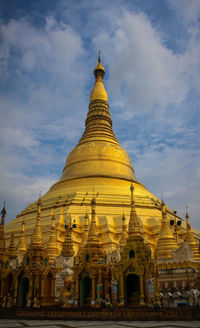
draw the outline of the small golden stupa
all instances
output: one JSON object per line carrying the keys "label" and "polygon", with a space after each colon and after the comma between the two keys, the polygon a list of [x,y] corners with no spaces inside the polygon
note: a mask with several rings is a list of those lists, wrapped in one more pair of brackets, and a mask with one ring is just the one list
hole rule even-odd
{"label": "small golden stupa", "polygon": [[[85,130],[79,142],[67,157],[61,178],[51,187],[49,191],[40,198],[40,220],[43,242],[50,257],[57,255],[55,244],[58,248],[58,253],[61,253],[65,237],[65,224],[76,222],[76,227],[70,231],[75,255],[86,239],[85,235],[90,228],[91,220],[91,214],[87,215],[92,199],[95,199],[96,209],[96,224],[99,241],[105,252],[112,252],[120,242],[126,239],[125,235],[129,224],[131,203],[130,192],[130,184],[134,190],[134,204],[133,219],[137,214],[137,230],[154,255],[157,244],[164,249],[159,249],[158,254],[169,256],[167,239],[177,238],[180,245],[189,234],[184,222],[178,231],[172,226],[167,225],[166,221],[178,218],[169,207],[165,206],[165,213],[163,214],[162,202],[156,197],[140,182],[136,179],[133,167],[127,153],[120,145],[113,131],[108,101],[108,96],[103,83],[105,71],[99,55],[98,63],[94,70],[95,82],[90,98],[89,107],[85,124]],[[6,246],[8,247],[12,233],[14,233],[15,243],[21,245],[22,251],[30,244],[38,215],[38,199],[21,212],[13,221],[9,222],[5,228],[5,234]],[[162,226],[162,234],[165,238],[164,243],[160,236]],[[196,233],[195,238],[199,238]],[[165,232],[165,226],[168,226]]]}

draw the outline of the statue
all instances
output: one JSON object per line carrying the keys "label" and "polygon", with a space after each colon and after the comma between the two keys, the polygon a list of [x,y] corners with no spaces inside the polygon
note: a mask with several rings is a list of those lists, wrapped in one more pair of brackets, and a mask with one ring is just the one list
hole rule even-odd
{"label": "statue", "polygon": [[120,245],[117,245],[116,249],[110,253],[107,254],[107,264],[112,264],[114,262],[119,262],[121,259],[120,249]]}
{"label": "statue", "polygon": [[111,283],[112,297],[114,305],[117,301],[117,296],[118,282],[116,279],[112,278]]}
{"label": "statue", "polygon": [[147,278],[146,284],[147,282],[148,299],[148,306],[152,307],[155,301],[154,298],[154,284],[155,286],[154,279],[152,278],[148,279]]}
{"label": "statue", "polygon": [[9,294],[8,293],[7,307],[8,308],[12,308],[13,300],[12,296]]}
{"label": "statue", "polygon": [[105,307],[107,308],[111,308],[112,306],[111,301],[110,303],[110,299],[111,298],[107,297],[105,303]]}
{"label": "statue", "polygon": [[63,304],[62,307],[65,308],[66,308],[73,304],[73,300],[74,302],[72,295],[72,291],[73,291],[72,289],[73,281],[71,277],[72,276],[67,275],[65,280],[64,283],[64,288],[62,294],[62,300]]}
{"label": "statue", "polygon": [[121,259],[120,249],[120,245],[117,245],[115,253],[115,261],[119,262]]}
{"label": "statue", "polygon": [[197,289],[191,289],[190,293],[189,302],[191,306],[199,306],[200,304],[200,291]]}
{"label": "statue", "polygon": [[31,306],[31,298],[29,294],[30,293],[27,293],[26,300],[26,305],[29,309]]}
{"label": "statue", "polygon": [[17,248],[17,266],[21,266],[23,259],[23,257],[19,250]]}
{"label": "statue", "polygon": [[17,299],[16,297],[13,297],[13,302],[12,306],[15,307],[16,307]]}
{"label": "statue", "polygon": [[97,284],[97,299],[96,301],[97,307],[101,307],[103,305],[102,292],[102,284],[103,283],[99,282]]}
{"label": "statue", "polygon": [[10,262],[10,267],[13,271],[14,270],[17,268],[17,263],[18,265],[17,259],[11,259]]}
{"label": "statue", "polygon": [[7,304],[7,298],[8,297],[4,296],[2,302],[2,308],[6,308]]}
{"label": "statue", "polygon": [[33,308],[40,308],[40,302],[38,298],[36,297],[38,296],[34,297],[33,302]]}

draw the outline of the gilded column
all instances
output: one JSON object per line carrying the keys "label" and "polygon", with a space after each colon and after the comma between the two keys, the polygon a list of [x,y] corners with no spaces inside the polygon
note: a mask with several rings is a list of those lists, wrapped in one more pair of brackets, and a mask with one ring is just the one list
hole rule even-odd
{"label": "gilded column", "polygon": [[105,299],[106,299],[110,298],[109,291],[109,277],[107,274],[105,277],[105,285],[104,283],[105,289]]}
{"label": "gilded column", "polygon": [[79,282],[78,275],[75,280],[75,303],[74,303],[76,307],[78,307],[79,299]]}
{"label": "gilded column", "polygon": [[17,276],[14,280],[14,304],[12,305],[16,306],[17,297],[18,291],[18,278]]}
{"label": "gilded column", "polygon": [[120,276],[120,305],[123,306],[124,304],[124,277],[122,273]]}
{"label": "gilded column", "polygon": [[146,305],[144,301],[144,282],[143,275],[140,275],[140,304],[141,306],[145,306]]}
{"label": "gilded column", "polygon": [[34,297],[37,297],[38,299],[39,295],[39,276],[37,275],[35,275],[35,279],[34,290]]}
{"label": "gilded column", "polygon": [[43,290],[46,288],[44,288],[45,282],[45,278],[43,275],[41,278],[41,294],[40,295],[41,303],[43,303],[44,299],[44,293],[48,291]]}
{"label": "gilded column", "polygon": [[34,298],[33,291],[33,276],[31,276],[33,275],[29,276],[29,295],[32,301],[33,296]]}
{"label": "gilded column", "polygon": [[4,290],[5,286],[4,288],[5,284],[5,280],[3,278],[1,281],[1,295],[0,295],[2,299],[4,295]]}
{"label": "gilded column", "polygon": [[51,303],[54,304],[55,300],[55,277],[54,277],[51,282]]}
{"label": "gilded column", "polygon": [[93,273],[91,279],[92,277],[92,295],[91,302],[91,306],[94,306],[95,305],[96,295],[96,275],[94,274]]}

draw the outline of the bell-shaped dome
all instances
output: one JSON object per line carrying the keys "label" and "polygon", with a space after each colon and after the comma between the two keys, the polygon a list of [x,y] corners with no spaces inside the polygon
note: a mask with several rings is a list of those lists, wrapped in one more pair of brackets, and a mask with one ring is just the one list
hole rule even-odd
{"label": "bell-shaped dome", "polygon": [[110,115],[109,106],[107,100],[107,93],[104,87],[103,81],[103,77],[105,73],[104,67],[102,66],[100,57],[99,55],[98,63],[94,70],[95,80],[94,88],[91,93],[89,108],[85,124],[85,130],[78,144],[71,152],[67,158],[63,173],[61,180],[89,177],[106,177],[119,178],[129,180],[136,181],[133,168],[128,155],[125,150],[121,147],[112,130],[112,121]]}

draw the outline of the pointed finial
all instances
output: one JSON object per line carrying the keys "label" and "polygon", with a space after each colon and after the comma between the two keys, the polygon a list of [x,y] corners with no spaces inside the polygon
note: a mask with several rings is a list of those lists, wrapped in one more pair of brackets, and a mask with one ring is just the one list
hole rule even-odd
{"label": "pointed finial", "polygon": [[22,224],[22,231],[24,231],[25,222],[23,217]]}
{"label": "pointed finial", "polygon": [[131,207],[134,207],[135,203],[134,200],[134,196],[133,192],[134,194],[134,189],[133,182],[131,182],[130,190],[131,192]]}
{"label": "pointed finial", "polygon": [[7,213],[5,206],[5,202],[4,200],[4,204],[2,209],[1,212],[2,217],[4,217],[4,219]]}
{"label": "pointed finial", "polygon": [[163,193],[161,190],[161,207],[165,206],[164,198]]}
{"label": "pointed finial", "polygon": [[4,224],[6,215],[7,213],[5,206],[5,202],[4,200],[4,205],[2,210],[1,211],[1,224]]}
{"label": "pointed finial", "polygon": [[162,200],[161,206],[162,216],[165,217],[166,217],[167,213],[167,212],[164,200]]}
{"label": "pointed finial", "polygon": [[186,210],[186,212],[185,216],[186,220],[187,228],[190,228],[189,216],[188,211],[188,206],[185,206]]}
{"label": "pointed finial", "polygon": [[99,49],[98,60],[99,65],[101,62],[101,51]]}
{"label": "pointed finial", "polygon": [[134,190],[133,182],[131,182],[131,184],[130,189],[132,193]]}
{"label": "pointed finial", "polygon": [[38,201],[37,202],[38,212],[40,212],[40,208],[42,204],[41,197],[41,192],[40,190]]}
{"label": "pointed finial", "polygon": [[98,63],[94,70],[94,73],[96,77],[100,75],[101,75],[102,79],[105,73],[105,71],[104,67],[101,62],[101,51],[99,51],[98,58]]}
{"label": "pointed finial", "polygon": [[186,210],[186,218],[189,218],[188,210],[188,206],[187,205],[185,206]]}

